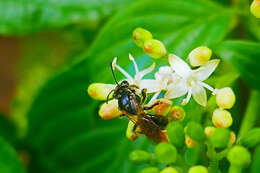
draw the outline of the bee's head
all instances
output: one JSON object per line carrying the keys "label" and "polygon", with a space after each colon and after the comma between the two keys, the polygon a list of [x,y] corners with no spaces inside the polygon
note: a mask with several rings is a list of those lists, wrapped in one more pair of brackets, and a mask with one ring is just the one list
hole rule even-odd
{"label": "bee's head", "polygon": [[115,89],[114,89],[108,94],[107,99],[107,103],[109,98],[109,97],[112,92],[114,92],[113,94],[113,98],[118,99],[122,96],[121,95],[125,90],[125,89],[129,87],[129,83],[125,80],[121,81],[123,82],[118,83],[117,79],[116,79],[112,65],[112,62],[110,65],[112,73],[112,75],[114,79],[114,80],[116,83],[117,84]]}
{"label": "bee's head", "polygon": [[119,99],[124,91],[127,91],[125,90],[129,87],[129,83],[125,80],[124,79],[121,83],[117,84],[116,88],[114,90],[113,98],[118,99]]}

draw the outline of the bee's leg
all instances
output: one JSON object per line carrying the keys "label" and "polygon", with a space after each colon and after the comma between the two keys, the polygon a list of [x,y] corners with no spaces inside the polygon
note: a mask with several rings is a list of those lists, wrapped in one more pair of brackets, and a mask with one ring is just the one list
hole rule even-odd
{"label": "bee's leg", "polygon": [[143,88],[141,92],[142,94],[142,103],[144,103],[146,99],[147,95],[146,92],[147,94],[147,89],[145,87],[144,90]]}
{"label": "bee's leg", "polygon": [[147,107],[143,107],[144,110],[149,110],[160,104],[161,104],[163,103],[159,100],[157,101],[153,104],[152,105]]}
{"label": "bee's leg", "polygon": [[134,133],[137,133],[136,130],[137,129],[137,125],[135,124],[132,130]]}
{"label": "bee's leg", "polygon": [[125,114],[122,114],[118,117],[121,118],[125,116]]}
{"label": "bee's leg", "polygon": [[137,89],[139,89],[139,86],[132,84],[134,85],[131,85],[129,86]]}

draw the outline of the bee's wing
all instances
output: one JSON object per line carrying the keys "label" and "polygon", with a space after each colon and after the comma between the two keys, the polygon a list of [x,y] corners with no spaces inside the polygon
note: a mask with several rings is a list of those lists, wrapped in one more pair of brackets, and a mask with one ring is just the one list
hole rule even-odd
{"label": "bee's wing", "polygon": [[137,117],[131,116],[127,114],[124,115],[127,117],[129,117],[127,118],[135,124],[137,124]]}
{"label": "bee's wing", "polygon": [[139,123],[141,127],[142,132],[150,139],[155,143],[164,142],[168,142],[168,139],[167,134],[165,130],[161,130],[160,126],[157,125],[150,116],[146,116],[141,119],[143,120],[139,122]]}

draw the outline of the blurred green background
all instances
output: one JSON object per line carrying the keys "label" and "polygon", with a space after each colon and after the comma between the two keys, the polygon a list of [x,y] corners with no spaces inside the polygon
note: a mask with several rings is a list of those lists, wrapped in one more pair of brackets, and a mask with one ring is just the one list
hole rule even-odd
{"label": "blurred green background", "polygon": [[[169,52],[174,53],[185,59],[190,51],[199,45],[205,45],[213,49],[214,57],[222,58],[223,62],[209,83],[218,88],[231,85],[234,89],[238,98],[235,107],[232,112],[234,123],[231,129],[238,133],[251,94],[253,89],[258,99],[260,87],[260,42],[260,29],[259,20],[255,19],[249,12],[250,1],[242,0],[147,0],[0,0],[0,7],[0,152],[0,173],[36,172],[43,173],[110,173],[114,172],[123,173],[134,173],[141,169],[128,161],[128,154],[132,149],[137,148],[153,149],[152,144],[143,137],[134,142],[125,139],[126,120],[111,120],[105,121],[98,117],[97,113],[99,102],[91,99],[87,94],[86,89],[93,82],[113,82],[109,67],[109,63],[116,55],[120,64],[133,74],[134,70],[128,59],[129,52],[136,58],[141,67],[148,67],[154,61],[132,42],[132,31],[137,27],[142,27],[151,31],[156,39],[162,40]],[[202,109],[192,101],[186,106],[188,118],[204,123],[203,116],[211,111],[207,108]],[[256,151],[252,148],[252,153],[256,152],[252,166],[246,170],[256,173],[260,170],[259,147]],[[259,126],[259,101],[256,101],[253,113],[256,120],[250,126]],[[167,60],[156,60],[157,66],[167,64]],[[174,100],[175,104],[179,104],[179,100]],[[115,74],[121,78],[120,73]],[[228,169],[224,167],[224,172]]]}

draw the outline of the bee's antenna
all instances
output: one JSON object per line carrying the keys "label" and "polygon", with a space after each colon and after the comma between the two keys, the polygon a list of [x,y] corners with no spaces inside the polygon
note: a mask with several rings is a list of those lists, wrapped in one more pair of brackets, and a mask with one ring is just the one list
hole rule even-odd
{"label": "bee's antenna", "polygon": [[114,80],[118,86],[118,82],[115,76],[112,63],[111,61],[110,65],[112,73]]}
{"label": "bee's antenna", "polygon": [[114,91],[114,90],[115,89],[111,90],[107,96],[106,103],[107,105],[109,98],[110,94]]}

